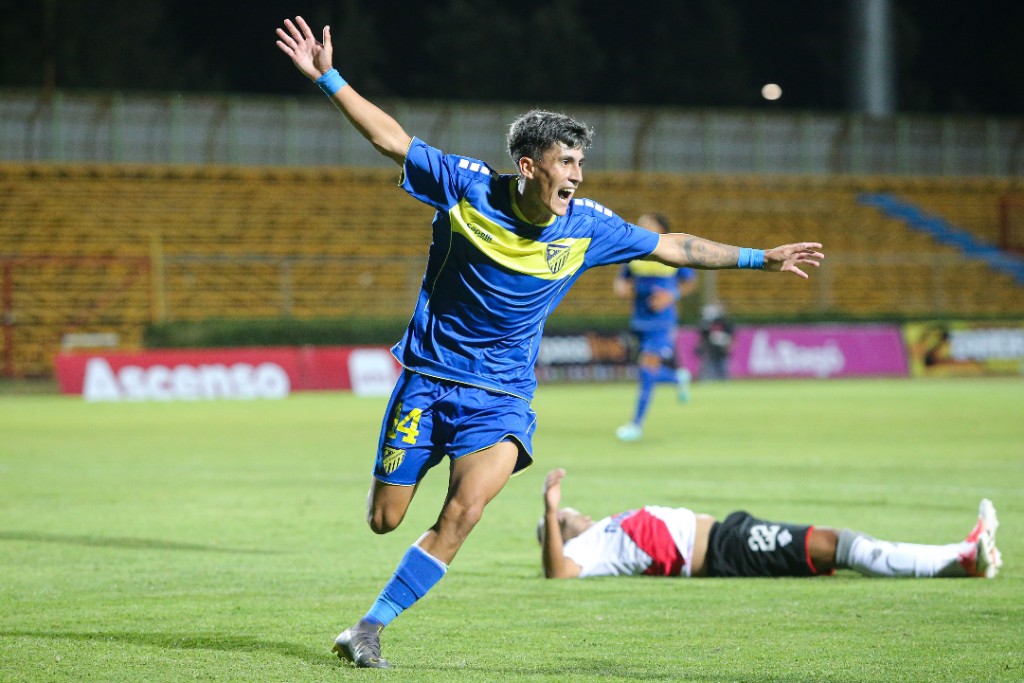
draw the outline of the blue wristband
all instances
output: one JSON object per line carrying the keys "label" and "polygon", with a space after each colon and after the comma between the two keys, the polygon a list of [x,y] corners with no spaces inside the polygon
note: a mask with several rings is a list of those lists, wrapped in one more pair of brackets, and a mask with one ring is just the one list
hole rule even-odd
{"label": "blue wristband", "polygon": [[316,83],[326,95],[330,97],[347,84],[343,77],[342,78],[336,69],[332,68],[317,79]]}
{"label": "blue wristband", "polygon": [[737,267],[740,269],[764,269],[765,251],[760,249],[744,248],[740,248]]}

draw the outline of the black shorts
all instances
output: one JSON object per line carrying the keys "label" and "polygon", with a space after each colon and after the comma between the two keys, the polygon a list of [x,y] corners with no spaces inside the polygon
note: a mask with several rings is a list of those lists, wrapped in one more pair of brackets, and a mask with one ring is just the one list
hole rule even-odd
{"label": "black shorts", "polygon": [[731,513],[724,521],[714,523],[710,531],[707,554],[705,560],[708,577],[746,577],[813,576],[816,572],[810,560],[807,548],[807,538],[812,527],[764,521],[753,517],[748,513],[740,511]]}

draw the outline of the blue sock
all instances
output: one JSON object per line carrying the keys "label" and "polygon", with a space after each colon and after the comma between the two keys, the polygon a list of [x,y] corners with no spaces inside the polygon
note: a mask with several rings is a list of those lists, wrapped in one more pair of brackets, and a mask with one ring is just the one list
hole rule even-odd
{"label": "blue sock", "polygon": [[443,577],[447,570],[447,566],[421,549],[413,544],[403,556],[392,577],[382,591],[364,619],[386,626],[403,611],[411,606],[422,597]]}
{"label": "blue sock", "polygon": [[657,379],[655,373],[647,368],[641,367],[638,372],[639,384],[639,393],[635,416],[633,422],[637,425],[641,425],[649,405]]}

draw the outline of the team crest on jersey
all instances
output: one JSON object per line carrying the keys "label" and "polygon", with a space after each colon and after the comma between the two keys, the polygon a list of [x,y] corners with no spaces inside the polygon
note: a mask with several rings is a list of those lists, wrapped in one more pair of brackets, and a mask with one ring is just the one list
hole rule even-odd
{"label": "team crest on jersey", "polygon": [[383,468],[386,474],[391,474],[400,466],[404,459],[405,449],[398,449],[388,446],[383,446],[383,457],[382,462]]}
{"label": "team crest on jersey", "polygon": [[548,268],[553,275],[559,272],[566,263],[571,249],[571,245],[549,244],[546,247],[546,251],[545,255]]}

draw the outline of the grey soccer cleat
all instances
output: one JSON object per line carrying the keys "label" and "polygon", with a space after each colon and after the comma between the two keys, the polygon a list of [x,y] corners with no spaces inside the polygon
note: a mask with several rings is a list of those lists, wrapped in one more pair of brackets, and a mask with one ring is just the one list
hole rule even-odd
{"label": "grey soccer cleat", "polygon": [[384,626],[370,622],[360,621],[360,622],[341,633],[336,639],[332,649],[339,657],[351,662],[360,668],[391,668],[389,662],[381,657],[379,635]]}

